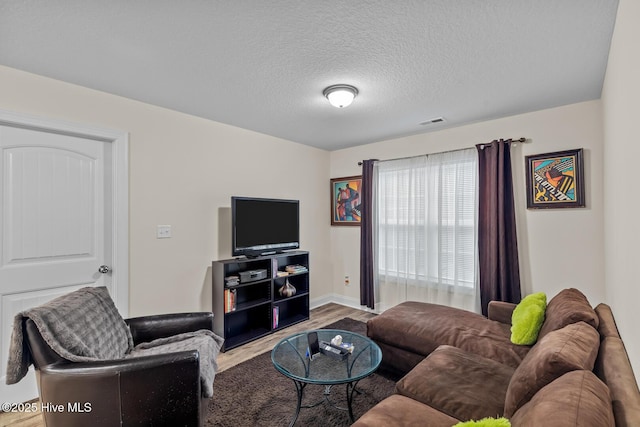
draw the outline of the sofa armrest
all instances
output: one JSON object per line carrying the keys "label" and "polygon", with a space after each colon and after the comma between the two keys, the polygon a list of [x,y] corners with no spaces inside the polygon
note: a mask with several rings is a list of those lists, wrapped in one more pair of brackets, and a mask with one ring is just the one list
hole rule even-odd
{"label": "sofa armrest", "polygon": [[202,404],[198,351],[187,351],[112,361],[61,363],[43,366],[39,371],[40,398],[46,425],[52,427],[87,426],[104,427],[118,425],[126,426],[139,425],[182,425],[197,426]]}
{"label": "sofa armrest", "polygon": [[71,362],[57,363],[41,367],[40,370],[43,375],[81,376],[86,379],[90,376],[124,375],[129,372],[160,367],[170,364],[182,364],[191,365],[194,367],[199,367],[199,355],[197,350],[177,352],[113,360],[96,361],[88,362]]}
{"label": "sofa armrest", "polygon": [[192,313],[180,313],[172,314],[147,316],[125,319],[131,331],[135,345],[144,342],[149,342],[155,339],[164,338],[175,335],[188,332],[193,332],[204,329],[213,331],[213,313],[209,312],[196,312]]}
{"label": "sofa armrest", "polygon": [[488,308],[488,318],[491,320],[497,321],[504,324],[511,325],[511,319],[513,311],[517,304],[499,301],[490,301]]}

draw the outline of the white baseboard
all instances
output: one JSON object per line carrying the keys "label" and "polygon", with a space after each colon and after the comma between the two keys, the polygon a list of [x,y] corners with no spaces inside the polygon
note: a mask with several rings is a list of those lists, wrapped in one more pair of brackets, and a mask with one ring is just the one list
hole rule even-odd
{"label": "white baseboard", "polygon": [[377,313],[377,311],[364,306],[360,305],[359,299],[345,296],[338,294],[328,294],[321,297],[310,300],[310,310],[330,303],[334,303],[346,306],[352,308],[369,312]]}

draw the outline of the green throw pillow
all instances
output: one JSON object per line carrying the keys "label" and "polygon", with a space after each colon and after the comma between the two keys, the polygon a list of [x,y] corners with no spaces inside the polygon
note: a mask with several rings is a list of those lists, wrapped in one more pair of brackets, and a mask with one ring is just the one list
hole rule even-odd
{"label": "green throw pillow", "polygon": [[540,292],[529,295],[522,299],[520,303],[515,308],[512,315],[511,338],[512,343],[520,345],[531,345],[536,342],[538,335],[544,321],[547,302],[545,293]]}
{"label": "green throw pillow", "polygon": [[511,425],[509,420],[505,418],[501,417],[502,418],[484,418],[480,420],[476,421],[470,421],[457,423],[452,427],[510,427]]}

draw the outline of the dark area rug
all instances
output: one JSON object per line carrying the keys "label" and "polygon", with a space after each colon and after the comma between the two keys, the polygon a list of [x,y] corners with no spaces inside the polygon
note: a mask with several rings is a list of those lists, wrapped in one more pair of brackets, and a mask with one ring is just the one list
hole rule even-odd
{"label": "dark area rug", "polygon": [[[273,426],[288,426],[294,414],[297,400],[294,383],[276,370],[271,361],[271,352],[269,351],[216,375],[214,385],[214,395],[209,405],[205,426],[233,427],[256,426],[264,427]],[[363,393],[354,395],[353,402],[354,418],[358,418],[377,403],[393,393],[397,378],[387,373],[378,371],[358,383],[357,388]],[[295,426],[346,426],[351,425],[347,410],[339,410],[324,403],[315,408],[302,408]],[[349,318],[345,318],[325,327],[327,329],[341,329],[355,332],[366,336],[366,324]],[[322,399],[325,386],[309,385],[305,388],[303,405],[315,403]],[[330,399],[339,406],[346,408],[345,385],[332,387]]]}

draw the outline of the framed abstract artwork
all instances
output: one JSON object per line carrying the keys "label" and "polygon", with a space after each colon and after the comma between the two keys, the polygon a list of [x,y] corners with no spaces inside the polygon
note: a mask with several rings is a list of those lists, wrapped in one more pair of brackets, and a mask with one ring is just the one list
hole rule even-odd
{"label": "framed abstract artwork", "polygon": [[583,166],[583,149],[569,150],[549,153],[525,156],[526,165],[527,209],[534,209],[585,207],[585,190]]}
{"label": "framed abstract artwork", "polygon": [[360,197],[362,182],[362,176],[350,176],[352,177],[335,178],[331,179],[331,225],[342,226],[359,226],[361,223],[361,202]]}

